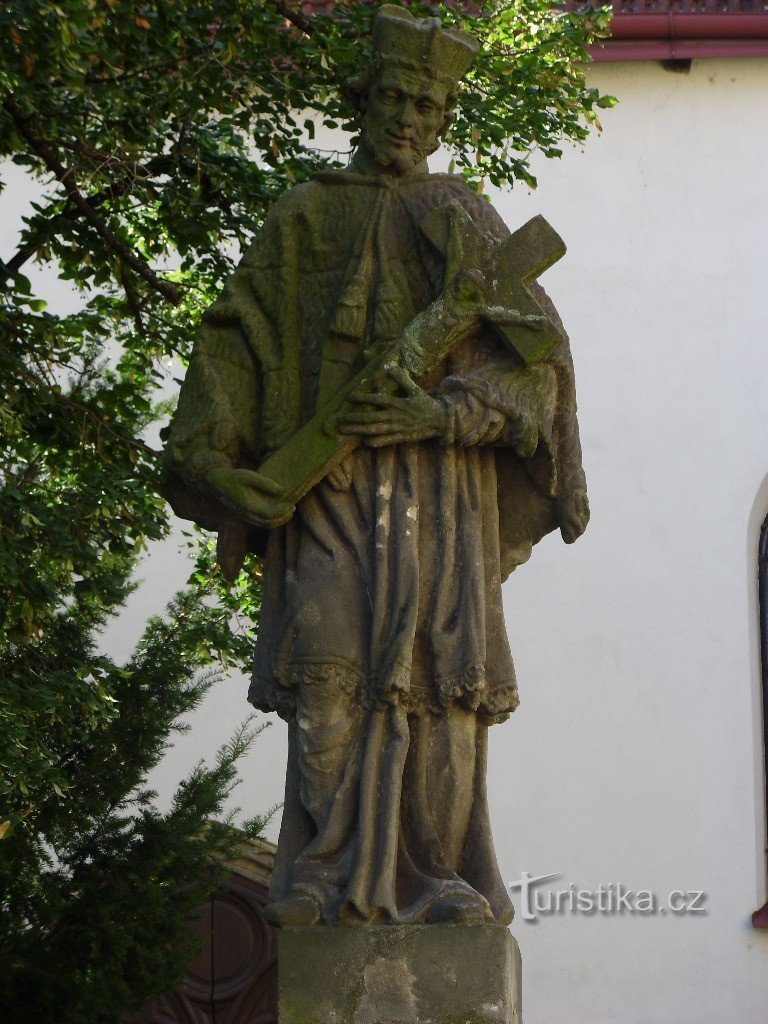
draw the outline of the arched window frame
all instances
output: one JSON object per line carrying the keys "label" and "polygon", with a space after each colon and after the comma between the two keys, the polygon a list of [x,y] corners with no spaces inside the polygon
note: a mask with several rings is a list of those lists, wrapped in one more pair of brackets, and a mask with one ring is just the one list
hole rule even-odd
{"label": "arched window frame", "polygon": [[[768,515],[761,526],[758,548],[758,589],[761,675],[762,693],[763,757],[763,776],[766,807],[766,826],[765,849],[768,856]],[[752,915],[753,927],[768,929],[768,901]]]}

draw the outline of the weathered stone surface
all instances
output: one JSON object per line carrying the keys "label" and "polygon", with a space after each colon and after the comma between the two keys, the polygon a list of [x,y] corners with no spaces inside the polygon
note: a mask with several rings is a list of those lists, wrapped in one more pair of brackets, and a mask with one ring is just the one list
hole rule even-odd
{"label": "weathered stone surface", "polygon": [[511,233],[489,204],[457,176],[431,173],[427,161],[450,122],[461,79],[478,51],[477,41],[458,28],[386,4],[375,15],[372,58],[345,87],[359,119],[360,143],[347,168],[320,172],[278,199],[219,298],[204,317],[167,439],[165,491],[177,513],[217,532],[219,565],[232,578],[250,549],[263,556],[263,595],[249,701],[286,719],[289,735],[285,804],[266,918],[282,928],[327,925],[360,926],[508,924],[514,910],[493,849],[485,784],[488,727],[506,720],[519,701],[503,613],[501,583],[544,535],[558,527],[569,544],[582,534],[589,516],[569,345],[558,316],[535,279],[565,252],[562,241],[541,217]]}
{"label": "weathered stone surface", "polygon": [[384,926],[360,928],[294,928],[282,930],[279,940],[279,1019],[282,1024],[502,1024],[521,1024],[521,969],[518,945],[507,929],[497,925],[439,925],[435,926]]}

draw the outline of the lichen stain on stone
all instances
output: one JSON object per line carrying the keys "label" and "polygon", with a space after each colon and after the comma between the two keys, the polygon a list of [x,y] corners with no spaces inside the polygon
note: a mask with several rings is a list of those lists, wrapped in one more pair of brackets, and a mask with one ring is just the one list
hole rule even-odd
{"label": "lichen stain on stone", "polygon": [[383,1021],[392,1022],[415,1022],[419,1019],[414,991],[415,976],[410,971],[404,958],[387,958],[379,957],[364,967],[363,993],[354,1016],[354,1024],[379,1024]]}

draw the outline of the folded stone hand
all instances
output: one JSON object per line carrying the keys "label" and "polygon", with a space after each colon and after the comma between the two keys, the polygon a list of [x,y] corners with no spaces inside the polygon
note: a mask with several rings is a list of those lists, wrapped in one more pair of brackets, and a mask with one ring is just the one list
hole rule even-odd
{"label": "folded stone hand", "polygon": [[413,442],[443,436],[446,430],[448,413],[446,406],[416,384],[406,370],[396,365],[392,365],[387,368],[387,375],[398,387],[402,395],[393,394],[352,392],[347,398],[358,407],[338,417],[334,425],[339,432],[358,436],[363,444],[375,448],[393,444]]}
{"label": "folded stone hand", "polygon": [[558,520],[563,540],[567,543],[572,543],[583,534],[588,524],[590,516],[589,504],[586,490],[581,487],[577,487],[560,500],[558,507]]}
{"label": "folded stone hand", "polygon": [[239,518],[250,523],[269,528],[281,525],[291,517],[295,506],[279,498],[280,486],[274,481],[255,471],[225,467],[217,467],[208,472],[205,479],[208,489],[231,511]]}

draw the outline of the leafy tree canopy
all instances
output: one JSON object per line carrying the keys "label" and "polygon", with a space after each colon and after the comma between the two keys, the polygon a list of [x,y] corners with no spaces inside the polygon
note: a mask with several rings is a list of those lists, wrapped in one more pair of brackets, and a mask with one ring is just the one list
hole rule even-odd
{"label": "leafy tree canopy", "polygon": [[[204,539],[189,588],[164,619],[151,622],[133,658],[123,666],[99,652],[99,631],[125,600],[142,549],[167,535],[169,514],[156,492],[157,453],[146,442],[148,426],[164,416],[164,366],[189,354],[197,322],[277,195],[344,157],[315,147],[319,127],[356,129],[338,88],[368,54],[372,3],[349,0],[309,16],[292,0],[11,0],[0,7],[0,159],[12,160],[39,181],[40,196],[26,220],[16,250],[0,268],[0,369],[4,400],[0,408],[0,707],[0,853],[6,885],[0,938],[27,972],[7,975],[7,984],[35,985],[35,969],[53,976],[76,947],[85,959],[69,1010],[60,988],[55,1017],[60,1021],[116,1019],[118,1009],[98,995],[108,979],[125,1009],[179,972],[181,959],[137,965],[134,988],[118,982],[127,958],[144,954],[106,929],[132,884],[161,937],[163,913],[178,896],[177,922],[187,907],[171,880],[188,879],[231,841],[214,828],[202,846],[193,824],[219,813],[234,776],[234,758],[247,742],[241,735],[216,767],[185,782],[169,815],[157,813],[142,781],[160,757],[174,720],[197,703],[207,684],[195,673],[207,665],[248,662],[252,638],[231,616],[253,620],[259,608],[259,566],[251,561],[230,591],[220,582]],[[567,11],[545,0],[475,1],[469,14],[457,3],[409,3],[410,10],[464,23],[486,47],[467,83],[448,139],[456,167],[472,184],[536,185],[529,165],[533,150],[559,157],[563,142],[584,140],[602,108],[614,102],[585,83],[586,46],[607,28],[606,10]],[[47,266],[81,295],[77,313],[55,313],[25,275],[34,261]],[[96,942],[86,956],[83,927],[121,947],[123,959],[112,960]],[[120,855],[124,878],[133,881],[115,887]]]}

